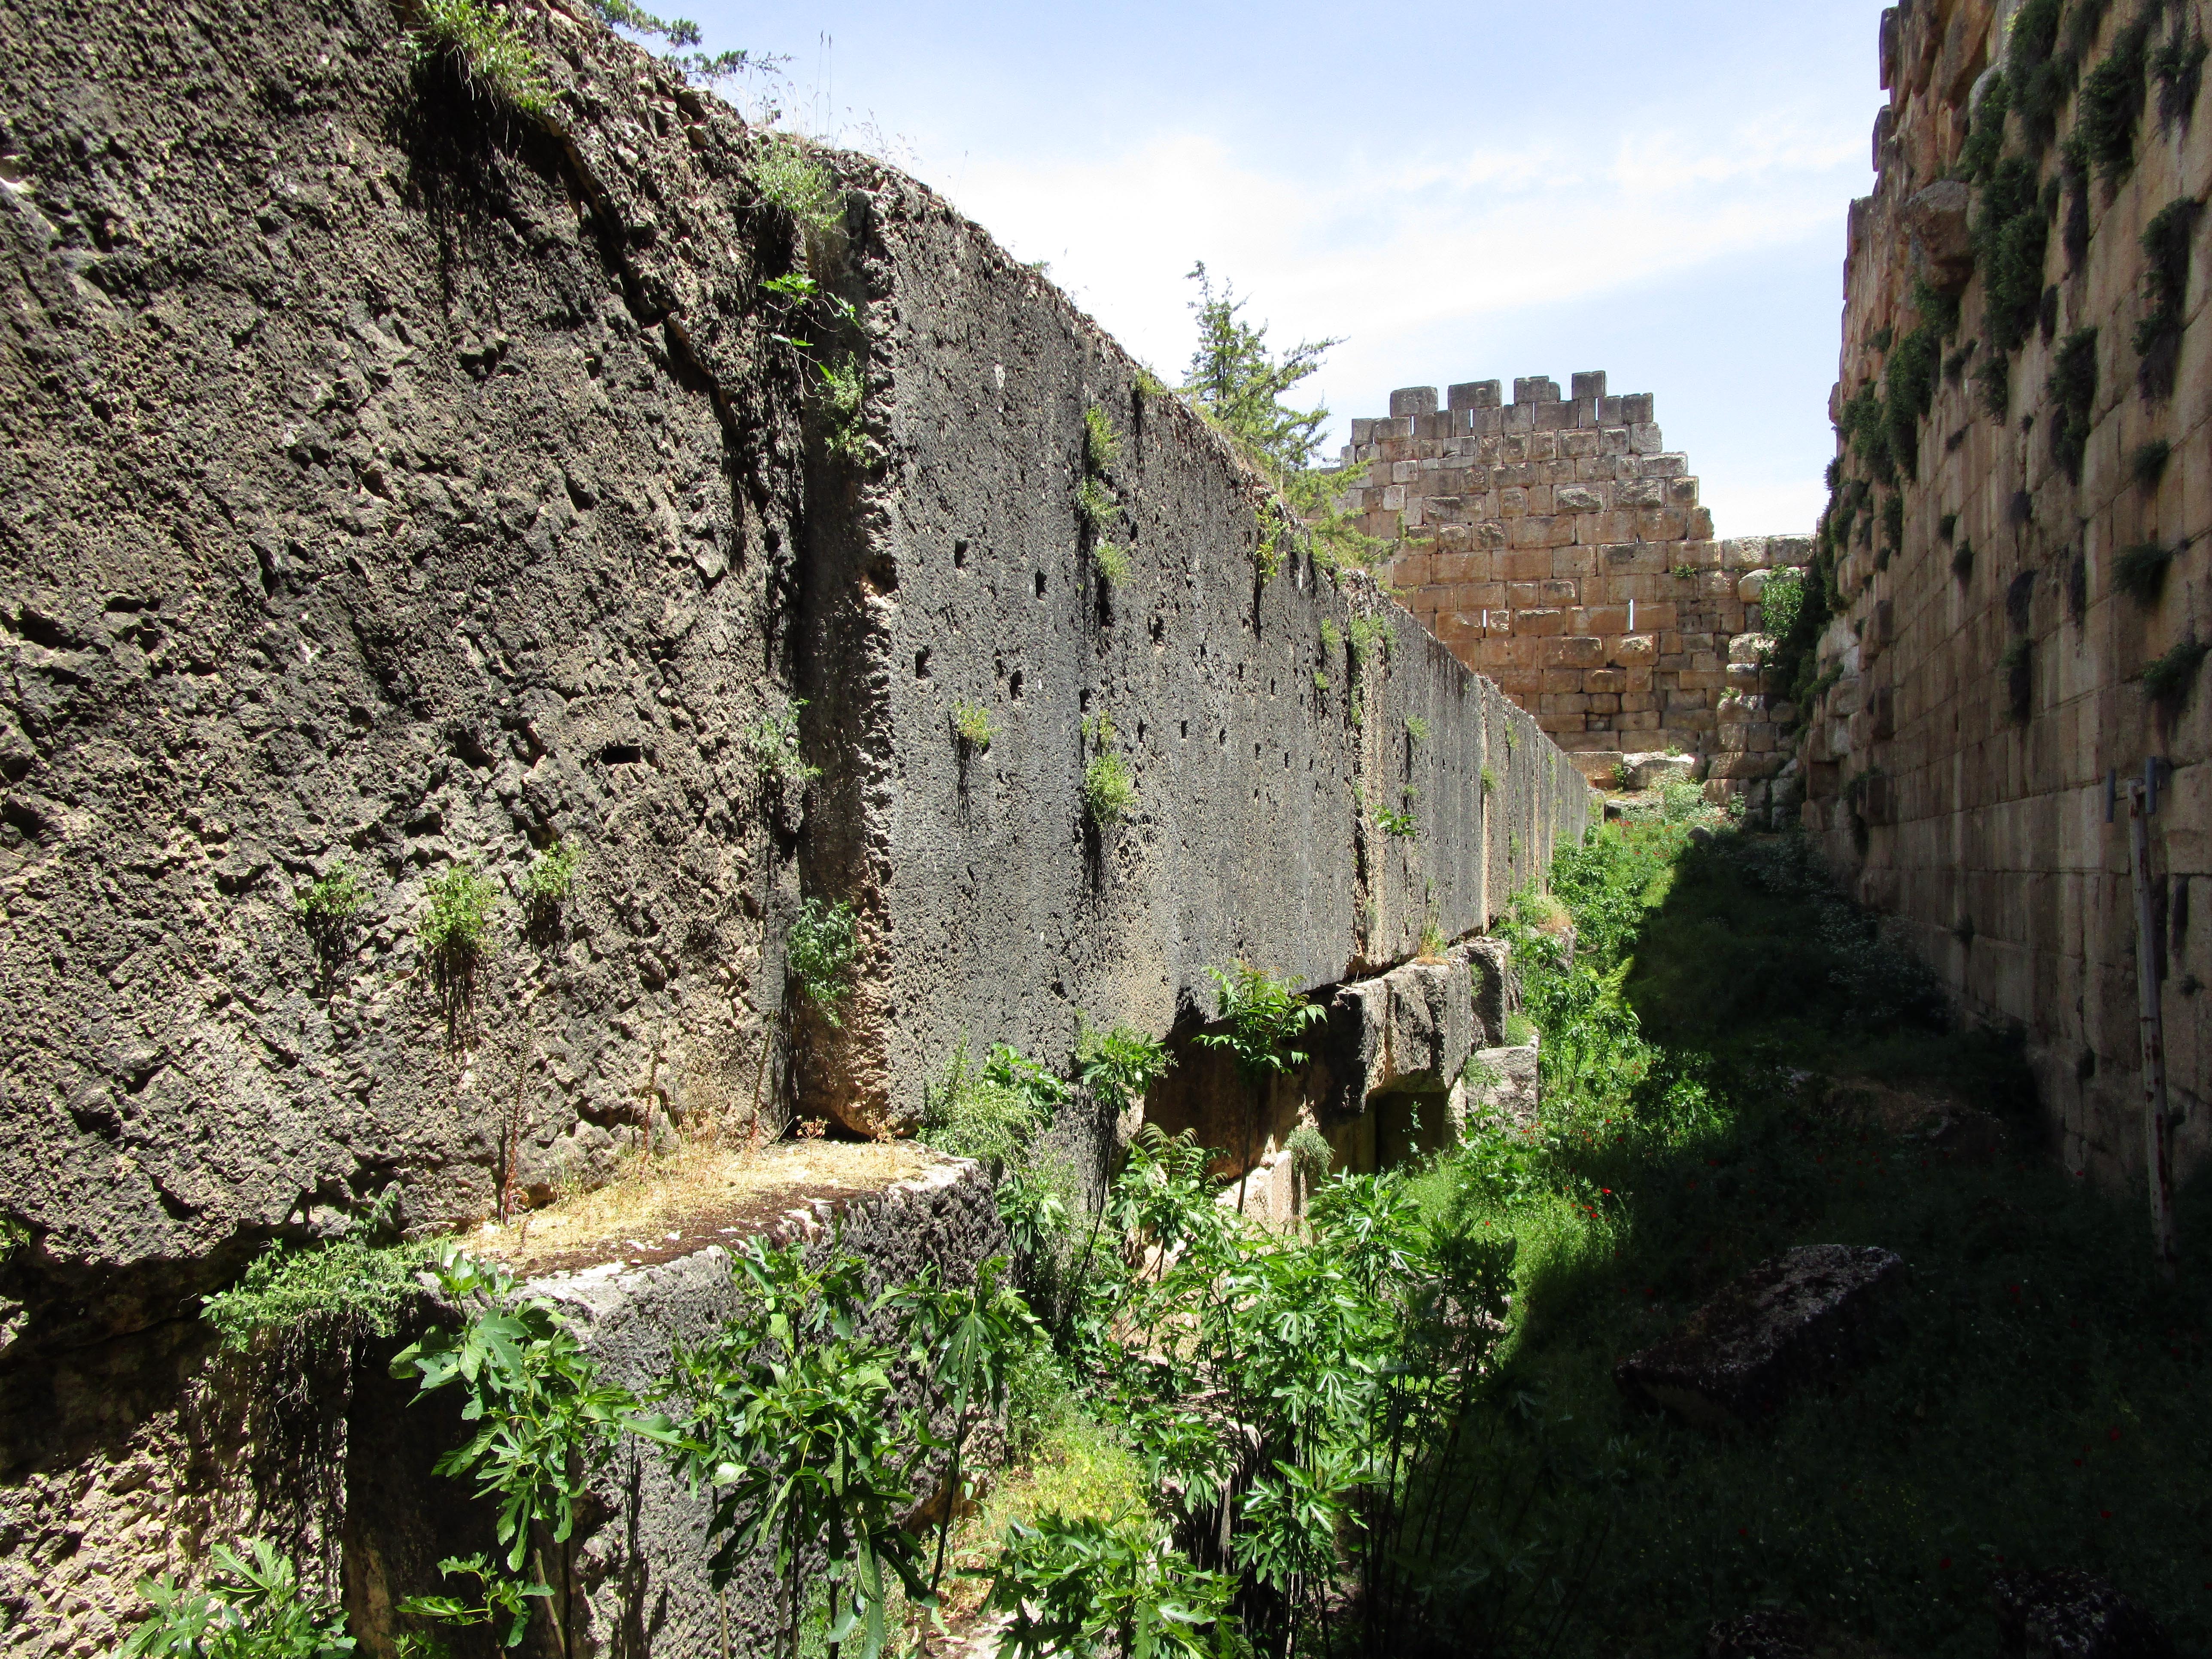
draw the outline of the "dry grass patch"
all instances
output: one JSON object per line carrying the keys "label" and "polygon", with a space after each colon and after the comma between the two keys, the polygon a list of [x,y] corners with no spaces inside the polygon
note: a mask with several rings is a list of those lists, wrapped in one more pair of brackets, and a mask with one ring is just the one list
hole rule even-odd
{"label": "dry grass patch", "polygon": [[635,1262],[662,1261],[763,1231],[792,1209],[817,1198],[840,1200],[874,1191],[921,1174],[939,1161],[936,1154],[912,1141],[855,1142],[815,1139],[754,1146],[686,1139],[668,1152],[626,1157],[614,1179],[596,1189],[568,1194],[501,1227],[488,1223],[478,1234],[476,1249],[520,1270],[544,1273],[620,1259]]}

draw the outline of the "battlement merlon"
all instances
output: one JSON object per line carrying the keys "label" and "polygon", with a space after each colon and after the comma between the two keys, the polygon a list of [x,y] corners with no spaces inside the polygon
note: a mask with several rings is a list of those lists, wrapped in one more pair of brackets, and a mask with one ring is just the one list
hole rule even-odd
{"label": "battlement merlon", "polygon": [[1549,376],[1516,377],[1511,403],[1502,403],[1502,382],[1495,380],[1455,384],[1448,387],[1441,409],[1436,386],[1402,387],[1390,393],[1389,415],[1352,421],[1352,442],[1342,453],[1342,462],[1373,458],[1359,453],[1368,446],[1395,439],[1439,440],[1516,433],[1638,428],[1639,449],[1650,453],[1663,447],[1655,422],[1651,393],[1609,395],[1604,370],[1573,373],[1566,396]]}

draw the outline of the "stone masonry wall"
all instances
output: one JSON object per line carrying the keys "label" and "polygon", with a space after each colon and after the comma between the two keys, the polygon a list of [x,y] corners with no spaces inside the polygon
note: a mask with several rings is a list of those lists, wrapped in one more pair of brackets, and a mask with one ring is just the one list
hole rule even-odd
{"label": "stone masonry wall", "polygon": [[[1874,127],[1877,188],[1850,209],[1841,363],[1831,416],[1893,390],[1899,355],[1946,297],[1959,306],[1925,418],[1909,424],[1909,452],[1882,456],[1847,440],[1819,555],[1837,590],[1838,615],[1818,647],[1820,696],[1801,746],[1810,792],[1804,818],[1864,900],[1890,912],[1971,1016],[2022,1028],[2068,1168],[2140,1181],[2143,1153],[2136,942],[2125,806],[2106,822],[2106,777],[2139,777],[2153,757],[2171,769],[2149,830],[2165,1054],[2183,1164],[2212,1148],[2212,930],[2203,919],[2212,897],[2212,684],[2190,669],[2162,698],[2148,689],[2146,670],[2212,637],[2212,332],[2206,325],[2203,201],[2212,188],[2212,132],[2194,82],[2156,71],[2166,46],[2203,39],[2212,21],[2204,4],[2065,6],[2054,46],[2077,89],[2140,39],[2152,63],[2120,111],[2135,126],[2124,167],[2068,159],[2084,127],[2081,91],[2061,97],[2042,142],[2012,114],[2001,155],[2025,162],[2037,264],[2006,280],[2033,308],[2016,343],[2001,338],[1982,234],[1994,209],[1987,186],[1960,178],[1965,141],[2008,57],[2020,6],[1986,0],[1921,0],[1884,14],[1879,46],[1885,105]],[[2180,203],[2182,282],[2162,331],[2145,234],[2157,215]],[[2129,549],[2172,553],[2156,592],[2124,592],[2115,572]],[[2080,401],[2063,406],[2054,375],[2069,350]],[[2169,445],[2162,471],[2137,468],[2145,445]],[[2141,349],[2163,339],[2169,382]]]}
{"label": "stone masonry wall", "polygon": [[[255,1379],[218,1358],[198,1306],[271,1240],[327,1237],[387,1192],[424,1234],[612,1170],[676,1121],[828,1113],[858,1131],[908,1127],[953,1043],[1003,1039],[1064,1062],[1079,1011],[1165,1033],[1211,1014],[1204,967],[1249,957],[1315,989],[1403,960],[1430,921],[1455,938],[1480,927],[1587,823],[1589,792],[1534,722],[1366,580],[1257,553],[1280,511],[1257,475],[1057,292],[925,189],[862,158],[830,155],[845,216],[811,245],[750,181],[759,135],[654,60],[558,4],[508,7],[546,73],[550,113],[515,117],[416,55],[386,0],[213,0],[164,13],[0,0],[0,1651],[110,1653],[147,1573],[200,1574],[213,1542],[271,1531],[322,1584],[339,1571],[322,1446],[344,1378]],[[814,373],[762,284],[804,264],[860,320],[811,319],[866,374],[866,462],[833,453]],[[856,904],[866,947],[842,1029],[785,1012],[785,933],[803,896]],[[446,998],[419,932],[436,882],[471,866],[499,899],[466,994]],[[1074,501],[1090,408],[1123,436],[1109,478],[1128,565],[1109,581]],[[1126,822],[1091,825],[1081,791],[1103,714],[1138,789]],[[520,882],[556,838],[583,854],[557,925],[532,923]],[[318,938],[295,907],[343,860],[362,894],[349,927]],[[763,733],[795,694],[810,785],[780,787],[762,763]],[[988,749],[957,740],[952,707],[975,701],[999,726]]]}
{"label": "stone masonry wall", "polygon": [[1362,530],[1395,544],[1390,574],[1413,612],[1466,663],[1495,679],[1594,780],[1608,775],[1621,753],[1674,748],[1705,758],[1716,791],[1764,782],[1787,763],[1778,737],[1793,715],[1761,677],[1759,596],[1770,568],[1807,562],[1810,541],[1792,536],[1717,541],[1685,454],[1666,451],[1650,394],[1608,395],[1604,373],[1575,374],[1568,397],[1547,376],[1516,380],[1510,404],[1495,380],[1452,386],[1440,410],[1433,386],[1393,392],[1389,416],[1354,419],[1344,461],[1367,463],[1367,472],[1342,501]]}

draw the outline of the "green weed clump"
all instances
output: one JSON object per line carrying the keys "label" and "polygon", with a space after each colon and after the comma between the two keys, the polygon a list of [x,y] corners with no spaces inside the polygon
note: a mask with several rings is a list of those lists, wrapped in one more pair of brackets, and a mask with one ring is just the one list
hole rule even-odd
{"label": "green weed clump", "polygon": [[2111,179],[2124,176],[2133,169],[2135,141],[2148,94],[2148,38],[2152,13],[2147,13],[2118,32],[2111,53],[2083,78],[2077,96],[2077,131],[2096,169]]}
{"label": "green weed clump", "polygon": [[802,788],[821,775],[821,769],[803,760],[798,714],[807,705],[805,699],[792,699],[769,708],[745,728],[742,740],[755,763],[763,781],[793,791]]}
{"label": "green weed clump", "polygon": [[520,882],[520,896],[528,926],[534,933],[543,934],[554,928],[573,893],[582,856],[581,846],[573,841],[559,839],[532,859]]}
{"label": "green weed clump", "polygon": [[2148,441],[2136,447],[2131,453],[2129,463],[2130,476],[2138,488],[2146,491],[2154,490],[2162,479],[2172,452],[2172,446],[2166,439],[2160,438]]}
{"label": "green weed clump", "polygon": [[1111,828],[1129,817],[1137,807],[1139,798],[1134,775],[1127,760],[1116,752],[1095,755],[1085,763],[1081,788],[1085,808],[1092,823],[1103,830]]}
{"label": "green weed clump", "polygon": [[2052,407],[2050,413],[2051,454],[2072,483],[2079,483],[2092,422],[2097,380],[2096,352],[2098,332],[2094,326],[2070,333],[2057,350],[2046,386]]}
{"label": "green weed clump", "polygon": [[875,447],[866,428],[864,412],[866,391],[860,360],[848,353],[832,362],[815,364],[817,379],[813,403],[826,452],[858,467],[870,465],[876,457]]}
{"label": "green weed clump", "polygon": [[1104,476],[1118,464],[1121,452],[1121,437],[1103,407],[1094,404],[1085,410],[1084,458],[1086,469],[1094,476]]}
{"label": "green weed clump", "polygon": [[2145,694],[2154,702],[2176,710],[2185,704],[2194,685],[2199,668],[2212,646],[2191,638],[2180,641],[2166,653],[2147,664],[2142,673]]}
{"label": "green weed clump", "polygon": [[1431,731],[1429,723],[1425,718],[1416,715],[1407,715],[1405,720],[1405,727],[1409,742],[1417,745],[1428,741]]}
{"label": "green weed clump", "polygon": [[153,1612],[132,1632],[120,1650],[125,1659],[337,1659],[355,1650],[356,1641],[345,1634],[346,1616],[342,1607],[302,1595],[295,1564],[264,1538],[247,1539],[245,1555],[220,1542],[213,1549],[214,1572],[205,1590],[187,1593],[169,1575],[141,1580],[137,1589]]}
{"label": "green weed clump", "polygon": [[440,990],[465,998],[472,987],[474,972],[493,949],[492,925],[500,901],[500,888],[494,880],[478,874],[471,864],[463,862],[429,883],[429,909],[417,929],[418,943]]}
{"label": "green weed clump", "polygon": [[805,1000],[833,1030],[842,1028],[842,1008],[852,992],[852,970],[858,955],[859,941],[856,915],[849,901],[804,900],[788,930],[786,943],[787,974]]}
{"label": "green weed clump", "polygon": [[1101,579],[1110,587],[1127,587],[1133,573],[1133,561],[1126,550],[1112,541],[1100,540],[1092,548],[1093,564]]}
{"label": "green weed clump", "polygon": [[2142,234],[2149,309],[2136,327],[2132,343],[2140,360],[2137,376],[2139,392],[2145,399],[2162,399],[2171,396],[2177,374],[2195,229],[2203,205],[2190,197],[2169,204],[2150,220]]}
{"label": "green weed clump", "polygon": [[988,750],[1000,730],[988,710],[981,703],[964,700],[952,705],[950,716],[955,737],[959,743],[978,752]]}
{"label": "green weed clump", "polygon": [[2181,550],[2156,543],[2144,543],[2129,546],[2115,558],[2112,567],[2112,580],[2114,587],[2146,607],[2154,605],[2162,593],[2169,568]]}
{"label": "green weed clump", "polygon": [[763,198],[790,216],[804,233],[817,238],[842,226],[845,210],[843,196],[830,170],[803,139],[787,133],[771,131],[763,135],[748,168],[748,177]]}
{"label": "green weed clump", "polygon": [[1103,1030],[1090,1024],[1087,1018],[1079,1015],[1075,1057],[1076,1075],[1088,1088],[1121,1108],[1141,1103],[1151,1085],[1166,1074],[1174,1061],[1162,1043],[1142,1031],[1121,1024]]}
{"label": "green weed clump", "polygon": [[273,1241],[232,1287],[204,1298],[202,1317],[216,1330],[225,1348],[244,1352],[258,1333],[303,1327],[331,1330],[348,1340],[361,1333],[388,1337],[394,1333],[398,1311],[416,1288],[415,1276],[425,1260],[425,1249],[407,1245],[378,1247],[350,1236],[319,1247],[295,1248]]}
{"label": "green weed clump", "polygon": [[452,65],[471,95],[533,118],[542,118],[552,110],[553,92],[541,62],[510,14],[482,0],[421,0],[410,32],[419,62],[445,61]]}

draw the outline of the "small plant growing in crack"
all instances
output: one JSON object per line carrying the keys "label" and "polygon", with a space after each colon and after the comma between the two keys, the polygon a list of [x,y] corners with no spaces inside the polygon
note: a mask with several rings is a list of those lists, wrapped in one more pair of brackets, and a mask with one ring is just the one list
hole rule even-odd
{"label": "small plant growing in crack", "polygon": [[343,957],[347,939],[368,896],[356,876],[343,859],[295,893],[294,912],[314,949],[326,987]]}
{"label": "small plant growing in crack", "polygon": [[1111,540],[1099,540],[1094,547],[1092,556],[1095,568],[1102,580],[1111,587],[1127,587],[1133,573],[1133,562],[1127,550]]}
{"label": "small plant growing in crack", "polygon": [[769,710],[745,728],[743,739],[757,766],[763,781],[773,781],[788,788],[801,788],[820,775],[820,769],[808,764],[801,756],[798,714],[807,705],[805,699],[794,699]]}
{"label": "small plant growing in crack", "polygon": [[842,1028],[842,1005],[850,997],[852,969],[858,953],[857,919],[851,902],[842,900],[829,903],[814,897],[803,902],[787,935],[787,966],[790,979],[827,1024],[834,1029]]}
{"label": "small plant growing in crack", "polygon": [[498,885],[464,861],[429,884],[429,909],[418,928],[418,944],[430,974],[430,982],[446,1010],[450,1026],[455,1026],[473,1006],[477,971],[494,950],[492,927],[501,896]]}
{"label": "small plant growing in crack", "polygon": [[562,838],[533,858],[520,884],[526,928],[533,938],[543,939],[557,933],[564,908],[573,894],[582,852],[576,843]]}
{"label": "small plant growing in crack", "polygon": [[830,362],[816,364],[817,380],[814,400],[827,453],[857,466],[866,466],[875,459],[875,446],[866,432],[864,421],[865,386],[859,359],[849,352]]}
{"label": "small plant growing in crack", "polygon": [[542,118],[551,110],[553,92],[539,59],[511,15],[481,0],[422,0],[410,29],[417,64],[449,63],[471,95],[533,118]]}
{"label": "small plant growing in crack", "polygon": [[1085,765],[1082,790],[1085,809],[1093,823],[1102,830],[1112,828],[1133,815],[1139,799],[1133,775],[1126,760],[1117,753],[1096,754]]}
{"label": "small plant growing in crack", "polygon": [[1410,743],[1415,746],[1427,742],[1431,734],[1431,725],[1425,718],[1416,715],[1407,715],[1405,720],[1405,729]]}
{"label": "small plant growing in crack", "polygon": [[809,237],[822,237],[842,225],[844,216],[844,199],[832,173],[803,139],[788,133],[772,131],[764,135],[747,170],[750,182],[764,200],[787,213]]}
{"label": "small plant growing in crack", "polygon": [[1000,729],[988,709],[978,702],[963,701],[953,705],[951,713],[951,726],[957,741],[969,750],[980,753],[988,750]]}

